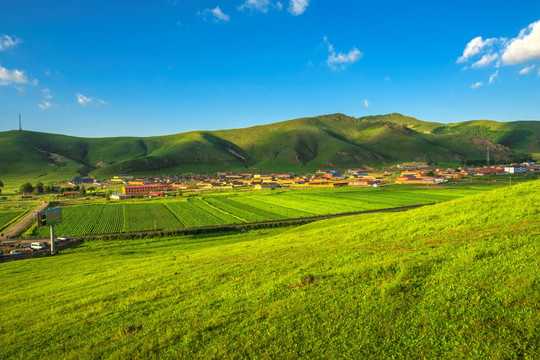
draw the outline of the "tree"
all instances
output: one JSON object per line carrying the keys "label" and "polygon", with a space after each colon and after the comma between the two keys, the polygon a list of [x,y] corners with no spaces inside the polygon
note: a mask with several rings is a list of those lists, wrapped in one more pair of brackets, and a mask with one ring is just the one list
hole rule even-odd
{"label": "tree", "polygon": [[110,197],[112,193],[109,189],[109,191],[107,191],[106,195],[106,199],[107,201],[110,200]]}
{"label": "tree", "polygon": [[44,184],[42,182],[38,182],[35,187],[38,191],[38,193],[43,193],[44,189]]}
{"label": "tree", "polygon": [[32,193],[32,192],[34,188],[30,182],[27,182],[20,186],[19,193]]}
{"label": "tree", "polygon": [[79,195],[82,196],[86,195],[86,188],[83,186],[81,186],[78,191]]}

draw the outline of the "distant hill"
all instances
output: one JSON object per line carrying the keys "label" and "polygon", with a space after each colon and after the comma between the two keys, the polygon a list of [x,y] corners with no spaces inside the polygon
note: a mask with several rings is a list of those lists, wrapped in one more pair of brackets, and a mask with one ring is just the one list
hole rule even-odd
{"label": "distant hill", "polygon": [[483,159],[489,146],[491,157],[497,161],[512,161],[527,153],[540,158],[540,121],[497,122],[481,120],[449,124],[426,122],[399,114],[393,114],[355,118],[340,114],[298,119],[241,129],[213,131],[198,131],[154,137],[83,138],[27,131],[0,132],[0,174],[4,177],[30,178],[41,177],[105,176],[121,173],[146,174],[202,172],[211,172],[219,170],[284,171],[306,172],[324,168],[346,168],[366,165],[375,167],[395,164],[406,161],[425,161],[442,165],[458,165],[462,160]]}

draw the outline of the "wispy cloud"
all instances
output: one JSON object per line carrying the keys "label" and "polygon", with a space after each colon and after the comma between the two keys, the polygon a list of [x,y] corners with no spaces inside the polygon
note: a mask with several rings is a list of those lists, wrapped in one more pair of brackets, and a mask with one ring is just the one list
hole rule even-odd
{"label": "wispy cloud", "polygon": [[335,71],[340,70],[345,70],[346,66],[355,63],[364,55],[354,46],[348,53],[336,52],[333,45],[328,41],[327,37],[322,38],[324,42],[328,47],[328,54],[327,63],[330,68]]}
{"label": "wispy cloud", "polygon": [[38,105],[41,109],[46,110],[57,106],[48,101],[43,101],[43,102],[38,104]]}
{"label": "wispy cloud", "polygon": [[269,9],[273,8],[280,10],[284,7],[283,6],[280,1],[274,2],[267,0],[244,0],[246,1],[237,8],[237,9],[241,11],[249,10],[250,11],[255,11],[265,13],[267,13]]}
{"label": "wispy cloud", "polygon": [[229,22],[230,20],[230,16],[223,13],[219,6],[216,7],[212,9],[208,8],[197,12],[197,15],[201,17],[206,21],[209,15],[213,15],[213,21],[217,23],[218,21]]}
{"label": "wispy cloud", "polygon": [[28,83],[28,78],[24,71],[16,70],[9,70],[1,66],[0,67],[0,85],[9,85],[14,83],[19,84],[24,84]]}
{"label": "wispy cloud", "polygon": [[295,16],[297,16],[303,14],[306,10],[309,5],[309,0],[290,0],[289,6],[288,8],[288,12]]}
{"label": "wispy cloud", "polygon": [[519,74],[522,75],[526,75],[530,73],[536,66],[534,64],[526,67],[525,67],[519,71]]}
{"label": "wispy cloud", "polygon": [[491,75],[490,76],[489,80],[489,84],[493,84],[495,80],[498,77],[499,71],[497,68],[496,72]]}
{"label": "wispy cloud", "polygon": [[499,58],[497,54],[484,54],[481,59],[472,64],[471,67],[476,68],[485,67],[489,65]]}
{"label": "wispy cloud", "polygon": [[100,106],[107,106],[108,104],[107,102],[99,98],[95,100],[80,93],[76,94],[77,99],[77,103],[82,106],[92,105],[97,107]]}
{"label": "wispy cloud", "polygon": [[85,96],[80,93],[77,93],[76,95],[78,104],[85,106],[91,103],[92,103],[93,99]]}
{"label": "wispy cloud", "polygon": [[51,93],[50,89],[46,88],[44,88],[43,90],[42,88],[42,92],[41,96],[44,100],[40,103],[37,105],[43,110],[47,110],[47,109],[60,107],[59,105],[55,104],[50,101],[53,97],[52,93]]}
{"label": "wispy cloud", "polygon": [[50,90],[51,89],[45,88],[43,89],[42,90],[42,95],[44,99],[51,99],[53,97]]}
{"label": "wispy cloud", "polygon": [[21,43],[21,40],[15,37],[12,37],[7,35],[4,35],[0,36],[0,51],[3,51],[7,49],[15,46],[20,43]]}
{"label": "wispy cloud", "polygon": [[482,86],[484,84],[481,82],[477,82],[471,85],[472,90],[473,89],[476,89]]}
{"label": "wispy cloud", "polygon": [[370,106],[370,102],[366,99],[364,99],[364,105],[365,107],[369,107]]}

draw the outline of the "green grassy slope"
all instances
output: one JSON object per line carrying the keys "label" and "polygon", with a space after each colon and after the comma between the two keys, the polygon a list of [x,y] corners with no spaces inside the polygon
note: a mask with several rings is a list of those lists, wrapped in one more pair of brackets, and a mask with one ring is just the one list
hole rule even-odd
{"label": "green grassy slope", "polygon": [[344,168],[362,165],[380,166],[414,160],[437,162],[441,164],[457,164],[463,159],[479,159],[485,156],[486,147],[490,146],[491,157],[499,161],[510,161],[518,151],[540,155],[540,122],[525,122],[503,123],[480,121],[446,125],[426,122],[398,114],[354,118],[341,114],[329,115],[291,120],[272,124],[241,129],[216,131],[197,131],[172,135],[146,138],[126,137],[89,139],[24,131],[0,132],[0,172],[4,177],[54,178],[92,175],[105,176],[128,172],[136,174],[198,172],[209,172],[221,169],[242,170],[250,169],[281,171],[312,171],[322,168]]}
{"label": "green grassy slope", "polygon": [[540,183],[536,181],[403,213],[368,215],[323,221],[292,229],[267,230],[233,235],[105,242],[93,241],[63,252],[59,256],[1,264],[0,325],[3,345],[0,350],[2,358],[195,358],[322,358],[531,359],[540,357],[540,260],[538,253],[540,226]]}

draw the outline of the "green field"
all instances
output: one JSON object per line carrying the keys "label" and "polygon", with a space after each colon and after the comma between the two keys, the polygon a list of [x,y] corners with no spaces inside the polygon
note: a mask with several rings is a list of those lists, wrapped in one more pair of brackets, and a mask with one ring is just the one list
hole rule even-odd
{"label": "green field", "polygon": [[236,234],[112,241],[87,241],[56,256],[0,264],[0,307],[1,358],[50,359],[110,358],[187,359],[261,358],[270,359],[321,358],[371,359],[394,358],[457,359],[536,359],[540,357],[540,238],[540,182],[535,181],[401,213],[361,215],[322,221],[299,227],[254,231]]}
{"label": "green field", "polygon": [[[192,196],[179,200],[161,200],[91,205],[67,206],[63,208],[63,222],[55,226],[56,235],[61,236],[68,236],[92,234],[104,234],[156,230],[167,230],[229,224],[246,223],[344,213],[447,201],[504,185],[500,184],[486,185],[462,183],[457,186],[418,187],[404,186],[393,186],[376,189],[372,188],[355,188],[299,190],[228,192],[221,194]],[[47,237],[49,233],[48,228],[33,229],[24,234],[35,237]]]}

